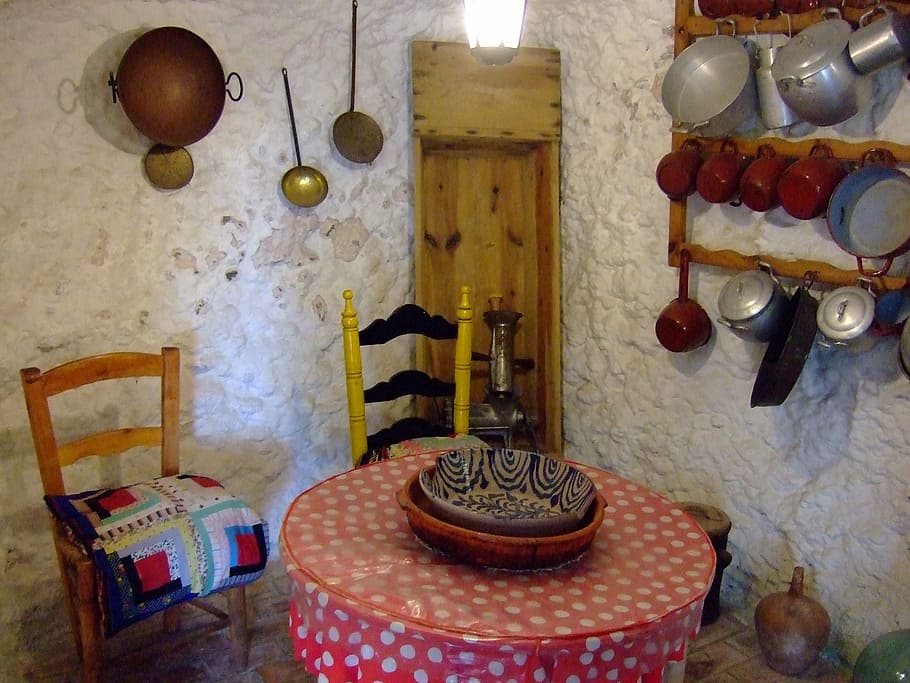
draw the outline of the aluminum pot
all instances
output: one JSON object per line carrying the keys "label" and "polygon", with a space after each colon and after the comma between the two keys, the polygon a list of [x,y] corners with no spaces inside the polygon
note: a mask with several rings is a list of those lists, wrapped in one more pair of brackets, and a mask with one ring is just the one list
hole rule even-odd
{"label": "aluminum pot", "polygon": [[[891,10],[885,5],[880,5],[862,15],[859,22],[859,28],[851,34],[848,43],[849,55],[856,69],[863,74],[870,74],[882,68],[905,59],[910,53],[910,16]],[[882,18],[872,21],[875,14],[881,12],[885,13]]]}
{"label": "aluminum pot", "polygon": [[670,66],[662,84],[661,96],[664,107],[678,125],[674,130],[678,132],[694,133],[704,137],[722,137],[731,133],[757,110],[757,95],[751,53],[744,43],[734,37],[720,34],[699,39],[680,53]]}
{"label": "aluminum pot", "polygon": [[859,278],[857,285],[837,288],[822,298],[817,310],[816,322],[820,333],[816,343],[827,348],[837,348],[857,353],[869,350],[878,338],[873,332],[873,325],[875,310],[875,298],[872,292],[872,282],[867,278]]}
{"label": "aluminum pot", "polygon": [[789,295],[774,275],[771,268],[767,263],[759,262],[757,269],[739,273],[728,281],[722,289],[718,298],[718,308],[720,315],[717,322],[727,327],[742,338],[762,342],[768,342],[780,328],[789,310]]}
{"label": "aluminum pot", "polygon": [[850,58],[848,44],[853,29],[847,21],[837,18],[825,20],[809,26],[787,42],[776,55],[771,69],[781,96],[790,108],[803,120],[818,126],[830,126],[849,119],[868,103],[872,94],[872,81],[855,69]]}

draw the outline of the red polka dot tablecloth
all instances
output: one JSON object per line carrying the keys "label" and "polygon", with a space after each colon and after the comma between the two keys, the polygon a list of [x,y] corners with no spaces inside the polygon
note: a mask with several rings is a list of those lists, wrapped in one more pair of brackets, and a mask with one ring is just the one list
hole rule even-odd
{"label": "red polka dot tablecloth", "polygon": [[709,539],[691,516],[652,491],[609,472],[573,463],[593,479],[607,502],[604,521],[588,551],[578,561],[556,569],[526,572],[505,571],[461,564],[428,548],[415,537],[395,496],[411,473],[434,462],[435,455],[417,455],[370,465],[335,476],[299,495],[289,508],[281,530],[280,549],[292,587],[290,630],[297,658],[323,683],[507,683],[660,682],[665,663],[683,659],[688,638],[697,633],[705,597],[715,572],[715,555]]}

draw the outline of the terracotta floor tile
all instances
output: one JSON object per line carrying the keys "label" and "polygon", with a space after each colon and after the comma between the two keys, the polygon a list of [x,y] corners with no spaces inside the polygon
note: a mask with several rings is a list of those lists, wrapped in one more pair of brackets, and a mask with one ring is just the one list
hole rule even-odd
{"label": "terracotta floor tile", "polygon": [[690,651],[700,649],[720,640],[727,639],[741,632],[746,628],[742,623],[727,615],[722,615],[713,623],[702,627],[699,632],[696,638],[689,642]]}
{"label": "terracotta floor tile", "polygon": [[707,680],[711,676],[730,668],[736,664],[743,661],[746,657],[741,651],[733,647],[722,639],[700,649],[695,649],[687,655],[686,676],[686,681],[700,681]]}

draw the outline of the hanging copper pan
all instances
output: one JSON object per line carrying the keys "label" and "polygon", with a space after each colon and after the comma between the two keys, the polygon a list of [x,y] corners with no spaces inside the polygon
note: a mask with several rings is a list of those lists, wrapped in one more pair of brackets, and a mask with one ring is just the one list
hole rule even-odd
{"label": "hanging copper pan", "polygon": [[[114,100],[118,97],[127,116],[140,132],[156,142],[177,148],[194,143],[210,132],[222,115],[226,93],[234,102],[242,98],[243,86],[239,75],[232,71],[226,79],[220,61],[210,46],[196,34],[184,28],[169,26],[149,30],[130,45],[120,62],[115,80],[112,75],[110,84],[114,90]],[[235,76],[240,89],[236,96],[226,88]]]}

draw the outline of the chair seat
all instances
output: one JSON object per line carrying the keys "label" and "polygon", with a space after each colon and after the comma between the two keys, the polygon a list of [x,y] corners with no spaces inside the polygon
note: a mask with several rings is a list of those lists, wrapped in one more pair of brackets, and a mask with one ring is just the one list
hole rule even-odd
{"label": "chair seat", "polygon": [[179,474],[115,488],[94,490],[68,495],[44,496],[48,507],[72,543],[80,548],[95,565],[102,588],[103,622],[107,636],[170,606],[248,583],[260,577],[264,571],[269,549],[267,522],[242,501],[229,493],[213,478],[189,474]]}
{"label": "chair seat", "polygon": [[366,453],[357,466],[362,466],[367,464],[415,454],[431,454],[440,453],[467,448],[485,448],[490,447],[488,443],[475,436],[466,434],[457,434],[449,436],[441,436],[425,437],[403,440],[380,450]]}

